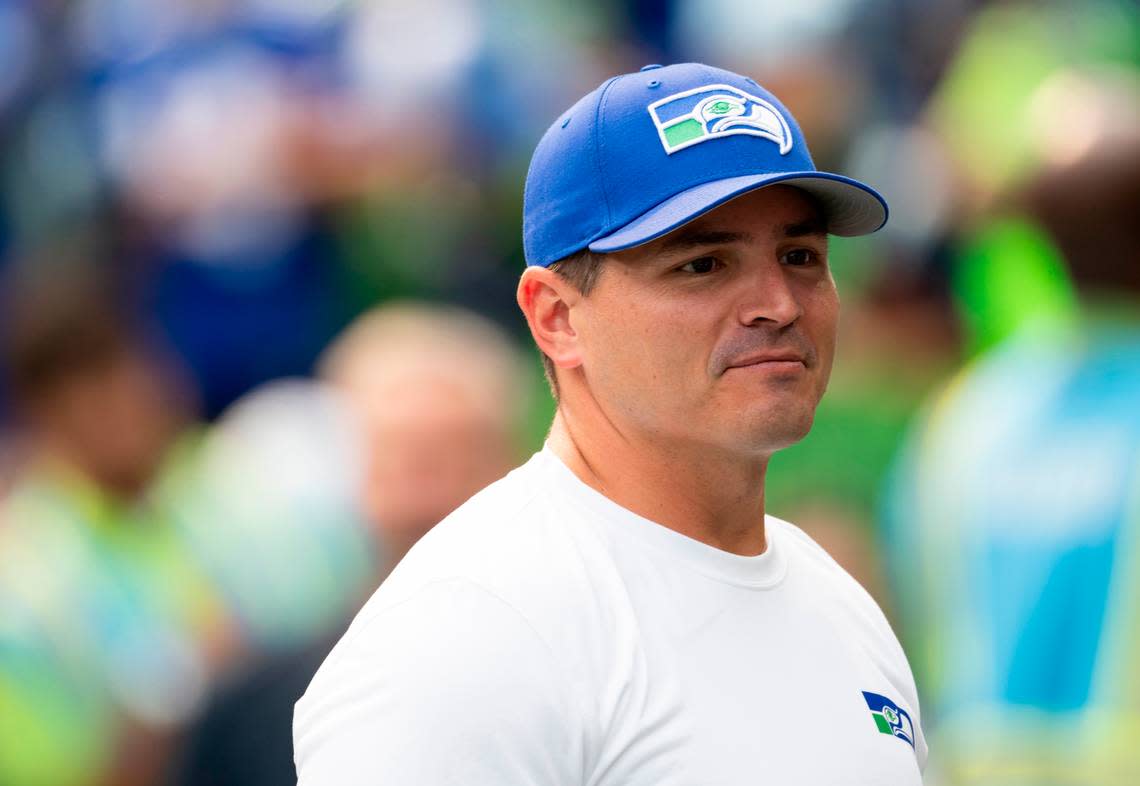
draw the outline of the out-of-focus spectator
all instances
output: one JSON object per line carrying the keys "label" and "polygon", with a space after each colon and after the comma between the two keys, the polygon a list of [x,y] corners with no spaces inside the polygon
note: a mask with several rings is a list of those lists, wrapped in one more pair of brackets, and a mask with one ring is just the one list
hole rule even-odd
{"label": "out-of-focus spectator", "polygon": [[194,711],[210,678],[232,646],[228,618],[204,567],[186,548],[165,507],[151,494],[154,480],[178,452],[173,449],[186,421],[187,403],[167,365],[126,320],[120,304],[73,269],[70,279],[53,278],[17,289],[4,308],[3,359],[14,406],[21,419],[21,462],[11,491],[0,503],[0,698],[0,782],[18,784],[149,783],[162,766],[170,731]]}
{"label": "out-of-focus spectator", "polygon": [[8,294],[3,338],[4,364],[14,404],[25,425],[33,461],[37,466],[77,474],[118,499],[130,500],[140,495],[156,474],[162,459],[185,421],[188,398],[153,347],[146,347],[136,328],[126,323],[122,309],[84,270],[68,271],[71,281],[46,276]]}
{"label": "out-of-focus spectator", "polygon": [[525,422],[532,388],[517,351],[498,327],[471,312],[440,305],[395,303],[365,314],[347,329],[324,356],[323,376],[346,395],[350,406],[357,414],[369,445],[362,493],[367,517],[376,528],[393,566],[424,533],[470,496],[517,464],[521,456],[520,424]]}
{"label": "out-of-focus spectator", "polygon": [[[1006,258],[988,258],[989,266],[1026,265],[1011,254],[1041,253],[1050,244],[1065,261],[1079,295],[1079,307],[1038,311],[958,375],[932,403],[900,461],[891,499],[889,540],[899,600],[912,641],[937,758],[947,783],[959,786],[1125,785],[1140,781],[1140,693],[1136,690],[1140,647],[1140,261],[1140,122],[1126,130],[1108,127],[1077,156],[1046,169],[1020,195],[1023,236],[1036,224],[1046,232],[1032,243],[1000,244]],[[1140,107],[1140,90],[1101,90],[1108,107]]]}
{"label": "out-of-focus spectator", "polygon": [[[522,456],[522,427],[527,418],[532,379],[512,342],[492,322],[460,308],[405,302],[381,307],[360,317],[331,345],[322,362],[323,377],[342,395],[364,438],[365,470],[355,480],[365,514],[377,537],[376,584],[422,535],[475,492],[507,472]],[[202,786],[294,784],[291,725],[293,706],[336,639],[329,639],[253,664],[216,695],[185,750],[178,782]]]}

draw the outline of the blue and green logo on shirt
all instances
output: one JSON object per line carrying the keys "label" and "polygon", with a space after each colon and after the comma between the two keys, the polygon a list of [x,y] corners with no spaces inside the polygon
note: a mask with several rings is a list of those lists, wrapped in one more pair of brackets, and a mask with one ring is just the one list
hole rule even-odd
{"label": "blue and green logo on shirt", "polygon": [[913,722],[907,712],[885,696],[869,692],[863,690],[862,694],[866,701],[877,728],[880,733],[894,736],[908,743],[913,748],[915,747]]}

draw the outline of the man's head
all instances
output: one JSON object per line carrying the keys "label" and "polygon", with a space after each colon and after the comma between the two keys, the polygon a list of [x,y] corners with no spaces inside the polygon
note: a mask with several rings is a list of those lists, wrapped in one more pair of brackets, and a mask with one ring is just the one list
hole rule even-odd
{"label": "man's head", "polygon": [[141,330],[124,319],[122,305],[104,289],[73,273],[70,281],[26,281],[16,286],[18,295],[3,312],[0,328],[0,365],[9,383],[14,406],[25,424],[35,453],[80,473],[106,493],[127,499],[144,492],[188,415],[190,396],[170,360],[142,338]]}
{"label": "man's head", "polygon": [[732,451],[769,454],[804,436],[826,385],[834,351],[839,302],[827,263],[827,234],[856,235],[876,230],[886,221],[886,205],[876,192],[856,181],[816,170],[794,119],[773,96],[747,78],[705,66],[686,64],[619,76],[582,99],[547,131],[532,160],[524,203],[524,237],[528,263],[517,294],[563,408],[589,401],[618,428],[677,442],[698,441]]}
{"label": "man's head", "polygon": [[525,416],[525,402],[520,403],[520,392],[530,388],[516,348],[500,329],[482,317],[458,308],[425,304],[395,304],[375,309],[356,320],[327,352],[322,365],[323,376],[343,392],[364,428],[367,441],[367,467],[363,497],[366,512],[396,560],[427,530],[482,487],[500,477],[516,463],[519,450],[519,424]]}

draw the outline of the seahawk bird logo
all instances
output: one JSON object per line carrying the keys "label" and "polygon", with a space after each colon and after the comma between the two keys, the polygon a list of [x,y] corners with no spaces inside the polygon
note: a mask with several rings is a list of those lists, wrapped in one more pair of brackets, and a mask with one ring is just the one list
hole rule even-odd
{"label": "seahawk bird logo", "polygon": [[687,147],[724,136],[744,134],[765,138],[777,144],[781,154],[789,153],[793,144],[792,135],[786,120],[777,108],[768,101],[732,87],[718,84],[698,88],[671,95],[649,105],[648,109],[667,154],[671,154]]}
{"label": "seahawk bird logo", "polygon": [[914,748],[915,733],[913,723],[908,712],[890,699],[879,694],[863,691],[862,693],[879,732],[899,738]]}

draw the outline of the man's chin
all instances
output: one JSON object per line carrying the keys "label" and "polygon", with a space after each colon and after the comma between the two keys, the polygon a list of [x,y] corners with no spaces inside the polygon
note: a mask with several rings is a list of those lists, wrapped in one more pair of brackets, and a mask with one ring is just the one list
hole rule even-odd
{"label": "man's chin", "polygon": [[728,424],[726,431],[730,439],[746,452],[764,455],[769,455],[792,446],[802,440],[810,431],[814,416],[814,409],[808,412],[798,411],[767,411],[759,414],[755,419],[738,421],[734,424]]}

